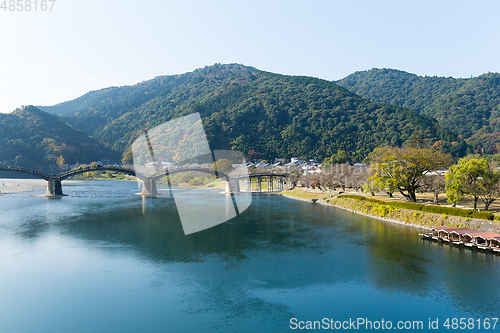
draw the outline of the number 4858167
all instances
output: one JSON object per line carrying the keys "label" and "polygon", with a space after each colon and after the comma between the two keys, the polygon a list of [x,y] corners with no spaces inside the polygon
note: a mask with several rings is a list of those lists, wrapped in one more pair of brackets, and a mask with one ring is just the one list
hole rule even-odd
{"label": "number 4858167", "polygon": [[461,329],[483,329],[487,330],[491,329],[495,329],[499,318],[486,318],[482,319],[478,318],[479,319],[469,318],[459,318],[461,319],[455,318],[447,318],[443,325],[445,327],[448,329],[454,329],[452,330]]}
{"label": "number 4858167", "polygon": [[4,0],[1,5],[0,9],[12,11],[48,11],[46,10],[52,11],[54,5],[56,0]]}

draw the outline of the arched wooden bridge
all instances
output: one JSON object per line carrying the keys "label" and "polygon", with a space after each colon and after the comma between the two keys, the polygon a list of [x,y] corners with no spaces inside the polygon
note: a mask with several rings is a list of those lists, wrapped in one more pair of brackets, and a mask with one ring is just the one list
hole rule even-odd
{"label": "arched wooden bridge", "polygon": [[158,172],[152,176],[146,176],[140,173],[138,175],[134,169],[125,167],[96,165],[92,166],[81,167],[59,174],[46,174],[37,170],[20,167],[0,167],[0,171],[6,171],[22,173],[46,180],[48,182],[46,196],[51,197],[59,197],[63,196],[62,185],[62,181],[79,174],[95,171],[114,171],[136,177],[142,180],[144,184],[141,193],[144,196],[156,196],[157,192],[156,181],[168,175],[184,172],[203,172],[226,180],[226,191],[235,192],[239,192],[239,180],[246,179],[246,190],[251,192],[251,178],[257,178],[257,192],[262,192],[262,187],[261,185],[263,177],[268,180],[268,191],[273,191],[276,183],[276,190],[282,190],[286,174],[255,174],[236,176],[232,175],[231,177],[221,172],[215,173],[213,169],[203,168],[180,168],[172,170],[163,170]]}
{"label": "arched wooden bridge", "polygon": [[262,183],[263,179],[267,180],[267,192],[280,191],[284,189],[285,179],[290,175],[283,173],[255,173],[248,175],[247,182],[245,182],[246,191],[252,191],[251,186],[251,180],[252,178],[256,179],[256,185],[255,192],[262,192]]}

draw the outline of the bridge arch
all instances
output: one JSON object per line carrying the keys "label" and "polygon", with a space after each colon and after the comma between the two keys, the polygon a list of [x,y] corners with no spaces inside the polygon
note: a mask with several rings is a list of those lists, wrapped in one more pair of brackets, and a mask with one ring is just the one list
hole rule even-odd
{"label": "bridge arch", "polygon": [[70,177],[80,174],[97,171],[114,171],[126,174],[137,177],[135,171],[131,169],[115,167],[108,167],[104,166],[104,167],[82,168],[74,169],[67,172],[63,173],[58,177],[53,177],[62,181],[63,180],[67,179]]}
{"label": "bridge arch", "polygon": [[200,172],[208,174],[213,176],[217,176],[218,178],[222,178],[228,181],[229,177],[229,176],[223,173],[219,172],[216,174],[213,170],[200,168],[196,168],[192,169],[177,169],[169,171],[165,171],[165,173],[159,174],[150,178],[155,178],[153,179],[158,180],[168,175],[172,175],[180,173],[191,172]]}
{"label": "bridge arch", "polygon": [[[115,167],[111,167],[103,166],[105,167],[85,168],[72,170],[62,174],[57,177],[53,177],[54,179],[63,180],[67,179],[70,177],[88,172],[99,171],[113,171],[122,173],[130,175],[138,178],[144,180],[150,178],[156,180],[160,179],[168,175],[172,175],[177,173],[190,172],[199,172],[206,173],[212,175],[216,175],[213,170],[201,168],[185,169],[165,170],[165,173],[161,173],[156,175],[152,177],[146,177],[142,175],[137,175],[135,170],[125,168]],[[223,173],[219,172],[217,174],[218,178],[222,178],[228,180],[229,176]]]}
{"label": "bridge arch", "polygon": [[113,171],[123,173],[139,178],[145,183],[146,191],[148,194],[150,189],[152,194],[156,194],[156,181],[168,175],[174,175],[179,173],[194,172],[199,172],[208,174],[226,180],[228,183],[231,179],[235,180],[245,178],[249,180],[251,178],[258,178],[259,184],[259,193],[261,189],[260,184],[262,178],[267,178],[271,185],[273,178],[281,178],[281,184],[284,177],[288,176],[285,174],[267,174],[233,175],[230,178],[227,174],[220,172],[215,172],[214,170],[205,168],[180,169],[170,170],[165,169],[165,172],[149,177],[142,175],[137,175],[135,170],[126,168],[111,166],[101,166],[80,168],[69,171],[58,175],[54,174],[51,175],[27,168],[19,167],[12,167],[0,167],[0,171],[7,171],[28,174],[46,180],[48,183],[46,196],[50,196],[59,197],[63,195],[61,182],[75,175],[96,171]]}
{"label": "bridge arch", "polygon": [[48,181],[51,177],[48,175],[38,171],[39,170],[32,170],[28,168],[16,167],[0,167],[0,171],[5,171],[22,173],[37,176],[35,177],[40,178]]}

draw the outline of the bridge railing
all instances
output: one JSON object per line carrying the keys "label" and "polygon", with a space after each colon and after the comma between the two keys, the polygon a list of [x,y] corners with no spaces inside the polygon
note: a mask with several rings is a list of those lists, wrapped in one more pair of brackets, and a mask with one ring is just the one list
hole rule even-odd
{"label": "bridge railing", "polygon": [[[26,173],[35,175],[46,180],[51,179],[63,179],[82,173],[96,171],[112,171],[121,172],[135,176],[137,176],[133,166],[109,165],[97,165],[93,166],[89,165],[87,166],[82,166],[59,174],[46,174],[35,169],[35,170],[28,168],[7,166],[9,167],[0,167],[0,171],[9,171]],[[213,167],[201,166],[196,167],[185,165],[175,166],[166,167],[161,171],[165,171],[152,176],[156,177],[169,174],[170,173],[176,173],[184,171],[201,171],[205,172],[210,171],[215,174]],[[264,177],[268,176],[285,177],[289,175],[280,171],[280,173],[272,172],[265,173],[259,172],[261,173],[250,173],[248,176],[253,177]],[[238,175],[232,175],[230,176],[238,178]],[[245,173],[242,177],[247,176]]]}
{"label": "bridge railing", "polygon": [[8,166],[6,167],[0,167],[0,171],[8,171],[24,173],[35,175],[43,179],[47,180],[51,177],[50,176],[37,170],[38,169],[33,169],[21,167],[14,167]]}

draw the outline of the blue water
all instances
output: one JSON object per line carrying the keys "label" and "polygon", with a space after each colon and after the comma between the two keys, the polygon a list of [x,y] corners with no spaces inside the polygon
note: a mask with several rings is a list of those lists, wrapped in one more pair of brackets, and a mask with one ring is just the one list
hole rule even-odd
{"label": "blue water", "polygon": [[172,197],[144,198],[137,196],[137,183],[114,181],[91,181],[62,186],[68,197],[57,200],[34,196],[32,192],[0,196],[0,332],[291,332],[291,320],[320,321],[324,318],[342,321],[359,318],[375,321],[422,321],[427,332],[429,319],[439,321],[439,331],[449,331],[442,325],[447,318],[474,318],[499,317],[497,306],[500,295],[500,256],[421,240],[416,229],[385,223],[329,207],[301,202],[274,195],[255,195],[252,204],[242,215],[215,227],[185,237]]}

